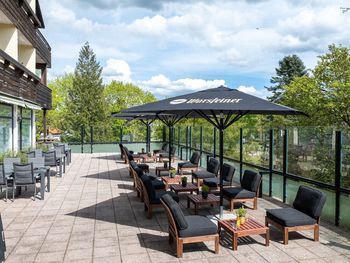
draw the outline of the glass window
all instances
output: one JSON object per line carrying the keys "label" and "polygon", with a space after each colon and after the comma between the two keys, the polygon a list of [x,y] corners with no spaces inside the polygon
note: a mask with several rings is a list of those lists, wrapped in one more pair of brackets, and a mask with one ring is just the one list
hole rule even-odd
{"label": "glass window", "polygon": [[24,109],[23,107],[22,112],[22,118],[27,118],[31,119],[32,110],[28,109]]}
{"label": "glass window", "polygon": [[19,141],[20,149],[30,148],[32,141],[32,110],[23,108],[21,108],[19,112],[19,117],[20,115],[19,122],[19,137],[20,143]]}
{"label": "glass window", "polygon": [[12,106],[8,105],[0,104],[0,153],[6,152],[7,151],[12,150]]}

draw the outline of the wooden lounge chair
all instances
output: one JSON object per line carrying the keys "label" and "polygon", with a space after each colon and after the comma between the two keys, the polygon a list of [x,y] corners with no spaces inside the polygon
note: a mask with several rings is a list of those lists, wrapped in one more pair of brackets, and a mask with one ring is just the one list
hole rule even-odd
{"label": "wooden lounge chair", "polygon": [[189,161],[187,162],[179,162],[178,165],[178,169],[177,167],[178,173],[180,173],[182,176],[183,172],[184,171],[189,171],[193,172],[194,171],[198,171],[198,169],[200,158],[201,157],[199,152],[197,151],[193,153]]}
{"label": "wooden lounge chair", "polygon": [[232,187],[224,188],[223,191],[223,197],[229,201],[230,203],[230,210],[232,211],[234,208],[234,203],[236,202],[240,202],[253,201],[253,209],[255,210],[257,209],[257,205],[259,189],[261,182],[262,178],[260,174],[250,170],[245,170],[241,181],[241,187]]}
{"label": "wooden lounge chair", "polygon": [[200,171],[192,172],[192,182],[193,184],[195,180],[196,182],[198,187],[200,187],[200,185],[203,179],[212,178],[218,177],[217,176],[219,171],[220,165],[219,161],[218,160],[214,158],[210,158],[208,163],[207,165],[207,169],[203,171]]}
{"label": "wooden lounge chair", "polygon": [[289,232],[307,230],[314,230],[314,241],[319,241],[319,232],[320,218],[323,207],[326,201],[326,195],[321,191],[304,186],[300,186],[297,193],[296,197],[293,203],[293,207],[284,208],[276,209],[271,209],[267,210],[265,220],[266,226],[272,225],[276,227],[282,231],[283,235],[283,242],[286,246],[288,244],[288,240]]}
{"label": "wooden lounge chair", "polygon": [[[224,187],[228,187],[232,186],[233,182],[233,179],[236,168],[233,166],[225,163],[224,162],[222,171],[220,171],[220,175],[224,176],[223,177],[223,185]],[[203,180],[203,184],[208,186],[211,192],[219,189],[220,185],[220,178],[218,177],[214,177],[216,178],[208,178]]]}
{"label": "wooden lounge chair", "polygon": [[183,256],[183,244],[196,243],[210,241],[215,241],[215,253],[218,254],[219,252],[219,236],[217,226],[212,222],[207,217],[194,215],[188,216],[184,216],[184,215],[178,203],[177,204],[169,194],[164,194],[161,199],[161,202],[165,209],[168,218],[169,232],[169,243],[172,243],[175,238],[176,244],[176,253],[178,258]]}
{"label": "wooden lounge chair", "polygon": [[145,210],[147,210],[147,218],[150,219],[152,218],[152,213],[153,209],[158,207],[162,207],[161,201],[160,199],[163,195],[168,194],[177,202],[179,202],[179,197],[173,192],[163,190],[157,191],[155,190],[154,186],[153,186],[150,178],[146,175],[142,175],[140,179],[142,179],[140,181],[142,185],[143,191],[143,197],[145,206]]}

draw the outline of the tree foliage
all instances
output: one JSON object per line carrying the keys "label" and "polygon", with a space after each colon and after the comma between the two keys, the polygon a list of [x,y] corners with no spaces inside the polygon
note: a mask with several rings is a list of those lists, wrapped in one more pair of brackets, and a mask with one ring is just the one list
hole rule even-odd
{"label": "tree foliage", "polygon": [[102,68],[96,59],[96,56],[87,42],[82,48],[79,54],[79,58],[75,70],[72,88],[68,90],[67,104],[69,111],[67,114],[68,120],[74,129],[79,129],[80,126],[92,126],[97,125],[106,121],[106,103],[103,95],[104,87],[101,76]]}
{"label": "tree foliage", "polygon": [[275,69],[276,73],[276,76],[273,76],[270,81],[270,82],[275,85],[265,88],[269,91],[273,93],[273,95],[267,99],[271,101],[279,103],[284,96],[285,86],[290,84],[295,77],[300,77],[306,75],[307,72],[304,64],[300,58],[296,55],[289,55],[291,56],[286,56],[281,60],[279,62],[279,67]]}
{"label": "tree foliage", "polygon": [[288,105],[303,111],[309,115],[309,119],[303,119],[297,118],[297,121],[303,124],[313,125],[345,127],[350,127],[350,53],[348,48],[340,46],[330,45],[329,52],[319,57],[319,60],[311,76],[298,77],[287,86],[283,102]]}

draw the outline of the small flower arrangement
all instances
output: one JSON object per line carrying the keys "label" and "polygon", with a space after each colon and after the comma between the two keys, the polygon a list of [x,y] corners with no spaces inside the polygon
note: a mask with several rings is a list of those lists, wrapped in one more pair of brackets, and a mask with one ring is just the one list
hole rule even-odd
{"label": "small flower arrangement", "polygon": [[247,216],[247,211],[242,205],[242,207],[236,210],[236,226],[239,227],[240,225],[245,223]]}
{"label": "small flower arrangement", "polygon": [[203,199],[206,199],[208,196],[209,190],[210,190],[208,186],[207,185],[203,185],[202,188],[202,195]]}
{"label": "small flower arrangement", "polygon": [[181,178],[182,186],[185,187],[187,186],[187,178],[188,177],[184,176]]}
{"label": "small flower arrangement", "polygon": [[169,171],[169,174],[171,178],[174,178],[176,174],[176,169],[175,168],[171,168]]}

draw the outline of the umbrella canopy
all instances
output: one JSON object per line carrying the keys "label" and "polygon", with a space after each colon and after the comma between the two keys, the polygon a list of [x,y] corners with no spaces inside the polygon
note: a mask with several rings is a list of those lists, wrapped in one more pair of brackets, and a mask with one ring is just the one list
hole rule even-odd
{"label": "umbrella canopy", "polygon": [[[220,170],[222,170],[223,164],[223,136],[224,130],[244,116],[249,114],[278,115],[292,115],[305,114],[302,112],[292,108],[276,104],[268,101],[239,91],[235,89],[231,89],[223,86],[220,87],[201,91],[162,100],[122,110],[123,113],[151,113],[156,114],[159,119],[169,127],[171,127],[185,117],[201,117],[205,119],[215,126],[219,131],[219,148]],[[223,178],[220,172],[220,215],[223,211],[223,198],[222,194],[223,184]],[[161,115],[163,114],[173,114],[171,115]]]}
{"label": "umbrella canopy", "polygon": [[142,113],[163,113],[181,115],[185,115],[192,111],[191,118],[200,115],[196,110],[208,116],[221,113],[225,114],[279,114],[283,115],[290,114],[304,114],[301,112],[291,108],[273,103],[255,96],[244,93],[237,90],[228,88],[220,85],[220,87],[201,91],[162,100],[122,110],[123,113],[131,113],[135,112]]}

